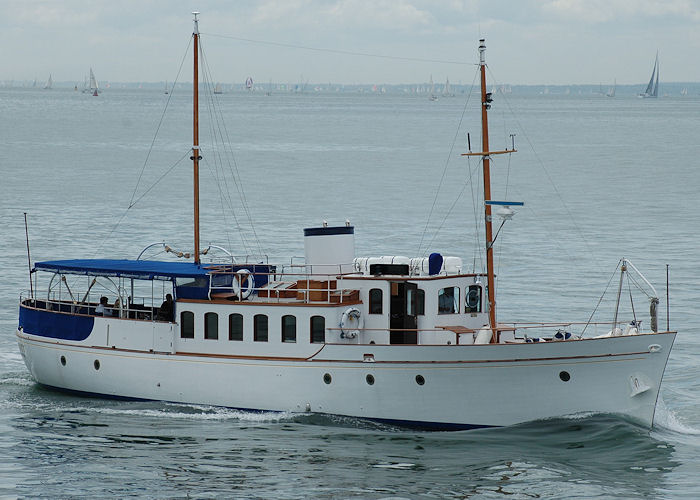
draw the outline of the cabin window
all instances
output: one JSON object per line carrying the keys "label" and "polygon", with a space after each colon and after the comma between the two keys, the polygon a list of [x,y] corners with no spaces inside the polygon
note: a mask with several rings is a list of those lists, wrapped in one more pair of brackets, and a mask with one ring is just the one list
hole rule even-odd
{"label": "cabin window", "polygon": [[204,339],[217,340],[218,338],[218,314],[216,313],[209,312],[204,315]]}
{"label": "cabin window", "polygon": [[481,304],[482,297],[481,286],[477,285],[472,285],[467,288],[466,292],[465,303],[465,313],[477,313],[482,311]]}
{"label": "cabin window", "polygon": [[281,317],[282,342],[296,342],[296,317],[292,315],[286,315]]}
{"label": "cabin window", "polygon": [[322,316],[312,316],[310,319],[310,337],[311,343],[325,343],[325,318]]}
{"label": "cabin window", "polygon": [[194,313],[190,311],[183,311],[180,316],[180,326],[181,338],[194,338]]}
{"label": "cabin window", "polygon": [[369,314],[382,314],[382,306],[383,294],[381,289],[371,289],[369,292]]}
{"label": "cabin window", "polygon": [[243,315],[236,313],[229,315],[229,341],[243,341]]}
{"label": "cabin window", "polygon": [[447,287],[439,290],[438,301],[438,314],[454,314],[459,312],[459,287]]}
{"label": "cabin window", "polygon": [[254,316],[254,341],[259,342],[268,342],[268,319],[267,315],[259,314]]}
{"label": "cabin window", "polygon": [[425,291],[422,289],[416,289],[416,315],[425,315]]}

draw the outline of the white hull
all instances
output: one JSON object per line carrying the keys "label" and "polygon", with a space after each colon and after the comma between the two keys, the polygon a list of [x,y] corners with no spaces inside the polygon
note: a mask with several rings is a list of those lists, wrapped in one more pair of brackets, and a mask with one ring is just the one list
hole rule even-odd
{"label": "white hull", "polygon": [[[350,416],[432,428],[463,428],[510,425],[522,422],[585,412],[622,414],[646,426],[651,426],[662,376],[675,336],[674,332],[572,341],[523,344],[397,346],[393,345],[335,345],[311,346],[308,356],[285,358],[180,353],[176,344],[165,354],[142,349],[110,348],[93,335],[81,342],[66,342],[27,334],[17,331],[20,350],[33,377],[42,385],[96,395],[222,406],[263,411],[314,412]],[[110,320],[113,334],[118,336],[118,324],[134,321]],[[151,324],[147,330],[172,326]],[[369,385],[366,376],[373,375],[375,384]],[[417,375],[424,377],[424,385],[417,384]],[[332,376],[329,385],[324,380],[325,374]]]}

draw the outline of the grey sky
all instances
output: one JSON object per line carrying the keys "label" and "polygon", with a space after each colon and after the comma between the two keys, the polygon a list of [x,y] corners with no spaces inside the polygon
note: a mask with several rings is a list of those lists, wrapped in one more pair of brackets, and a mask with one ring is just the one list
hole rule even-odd
{"label": "grey sky", "polygon": [[[390,83],[426,82],[431,73],[435,81],[472,82],[473,68],[468,65],[412,62],[336,54],[256,44],[208,35],[212,34],[336,50],[428,59],[477,62],[477,40],[481,35],[487,38],[489,64],[496,80],[502,83],[531,84],[610,83],[644,83],[649,77],[657,48],[660,53],[662,81],[700,81],[700,0],[327,0],[194,1],[172,0],[0,0],[2,15],[0,22],[0,80],[45,80],[51,72],[55,81],[81,81],[91,65],[100,81],[173,81],[190,38],[192,10],[200,10],[204,49],[215,80],[226,82],[243,82],[250,75],[258,82],[297,82]],[[182,79],[192,81],[188,71]]]}

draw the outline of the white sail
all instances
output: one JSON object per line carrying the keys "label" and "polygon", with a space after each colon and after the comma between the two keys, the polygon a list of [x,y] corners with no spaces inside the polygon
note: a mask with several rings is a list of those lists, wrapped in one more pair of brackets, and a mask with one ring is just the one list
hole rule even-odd
{"label": "white sail", "polygon": [[45,86],[44,85],[44,89],[51,89],[53,84],[52,78],[51,74],[50,74],[47,82]]}
{"label": "white sail", "polygon": [[90,83],[90,87],[89,87],[91,91],[95,91],[99,90],[98,84],[94,74],[92,68],[90,68],[90,80],[89,78]]}

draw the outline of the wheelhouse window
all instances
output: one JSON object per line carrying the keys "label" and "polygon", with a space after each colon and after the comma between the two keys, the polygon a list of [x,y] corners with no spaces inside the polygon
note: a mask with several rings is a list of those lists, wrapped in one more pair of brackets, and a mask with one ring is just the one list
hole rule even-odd
{"label": "wheelhouse window", "polygon": [[477,285],[471,285],[466,289],[465,306],[465,313],[477,313],[482,311],[482,291],[481,286]]}
{"label": "wheelhouse window", "polygon": [[259,342],[268,342],[268,319],[267,315],[259,314],[254,316],[254,341]]}
{"label": "wheelhouse window", "polygon": [[180,315],[180,330],[181,338],[194,338],[194,313],[190,311],[183,311]]}
{"label": "wheelhouse window", "polygon": [[382,314],[382,304],[383,294],[381,289],[371,289],[369,292],[369,314]]}
{"label": "wheelhouse window", "polygon": [[292,315],[286,315],[282,316],[281,320],[282,342],[296,342],[296,317]]}
{"label": "wheelhouse window", "polygon": [[416,289],[416,315],[425,315],[425,290],[421,289]]}
{"label": "wheelhouse window", "polygon": [[438,314],[455,314],[459,312],[459,287],[447,287],[440,290],[438,296]]}
{"label": "wheelhouse window", "polygon": [[218,338],[218,313],[209,312],[204,315],[204,339],[217,340]]}
{"label": "wheelhouse window", "polygon": [[310,337],[311,343],[325,343],[325,318],[322,316],[312,316],[310,319]]}
{"label": "wheelhouse window", "polygon": [[243,341],[243,315],[236,313],[229,315],[229,341]]}

